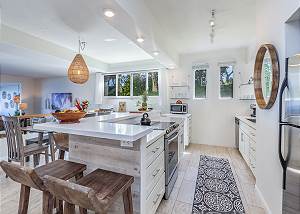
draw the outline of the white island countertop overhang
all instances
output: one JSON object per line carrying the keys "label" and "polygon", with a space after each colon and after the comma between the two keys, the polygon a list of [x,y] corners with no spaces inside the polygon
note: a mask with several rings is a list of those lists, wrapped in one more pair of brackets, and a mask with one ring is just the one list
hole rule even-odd
{"label": "white island countertop overhang", "polygon": [[145,126],[124,124],[113,123],[118,120],[122,120],[136,117],[140,117],[140,114],[120,113],[114,113],[110,115],[99,116],[81,119],[79,123],[65,124],[61,124],[57,122],[50,122],[38,124],[34,124],[33,128],[50,132],[57,132],[76,135],[91,137],[110,139],[114,140],[127,141],[135,141],[145,136],[154,130],[149,126]]}

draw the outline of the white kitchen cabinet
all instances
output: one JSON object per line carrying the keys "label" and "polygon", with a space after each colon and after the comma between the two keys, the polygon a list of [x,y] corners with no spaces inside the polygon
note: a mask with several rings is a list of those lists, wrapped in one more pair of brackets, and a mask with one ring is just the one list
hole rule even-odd
{"label": "white kitchen cabinet", "polygon": [[256,130],[240,120],[239,137],[239,150],[242,156],[249,167],[255,176],[256,172],[255,173],[256,163]]}
{"label": "white kitchen cabinet", "polygon": [[184,142],[184,123],[181,123],[179,127],[179,131],[178,144],[178,160],[180,161],[182,158],[184,154],[185,147]]}

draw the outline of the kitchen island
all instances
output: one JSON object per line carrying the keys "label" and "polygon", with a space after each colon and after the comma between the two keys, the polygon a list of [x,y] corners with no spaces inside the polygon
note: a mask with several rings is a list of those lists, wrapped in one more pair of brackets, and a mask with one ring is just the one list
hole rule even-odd
{"label": "kitchen island", "polygon": [[[51,132],[60,132],[70,134],[69,155],[69,160],[82,163],[87,165],[87,173],[98,168],[134,176],[135,180],[132,186],[133,201],[134,213],[153,214],[156,210],[165,192],[165,175],[164,152],[164,136],[165,132],[161,130],[152,130],[151,126],[143,126],[127,124],[119,124],[118,121],[140,117],[140,114],[119,113],[82,119],[80,123],[74,124],[60,124],[55,122],[40,124],[36,124],[33,128],[45,130]],[[118,199],[111,208],[110,213],[123,213],[123,207],[122,198]]]}

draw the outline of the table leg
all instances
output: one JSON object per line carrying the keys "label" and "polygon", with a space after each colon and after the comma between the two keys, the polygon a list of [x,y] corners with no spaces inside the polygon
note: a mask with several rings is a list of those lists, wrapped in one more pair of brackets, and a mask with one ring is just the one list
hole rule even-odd
{"label": "table leg", "polygon": [[54,161],[55,161],[55,154],[54,143],[53,132],[49,132],[51,133],[48,133],[49,139],[50,152],[51,156],[51,160]]}

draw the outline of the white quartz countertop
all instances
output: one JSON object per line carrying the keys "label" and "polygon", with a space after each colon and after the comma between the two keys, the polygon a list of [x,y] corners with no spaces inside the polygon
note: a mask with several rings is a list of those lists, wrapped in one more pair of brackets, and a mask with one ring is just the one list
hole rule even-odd
{"label": "white quartz countertop", "polygon": [[239,115],[237,116],[235,117],[237,118],[242,122],[246,124],[254,129],[256,129],[256,123],[252,122],[246,119],[257,119],[249,116],[243,116]]}
{"label": "white quartz countertop", "polygon": [[139,114],[125,113],[112,113],[112,114],[81,119],[80,123],[68,124],[60,124],[57,122],[52,122],[37,124],[33,125],[35,129],[45,130],[51,132],[58,132],[77,135],[92,137],[103,138],[115,140],[128,141],[135,141],[143,137],[152,132],[152,128],[147,126],[132,125],[128,124],[124,124],[112,123],[112,122],[120,120],[132,118],[141,116]]}
{"label": "white quartz countertop", "polygon": [[149,145],[154,142],[160,138],[164,136],[165,132],[166,131],[160,130],[154,130],[149,134],[147,136],[147,145]]}

